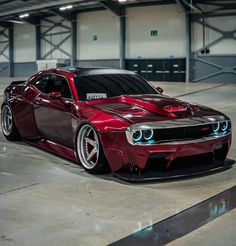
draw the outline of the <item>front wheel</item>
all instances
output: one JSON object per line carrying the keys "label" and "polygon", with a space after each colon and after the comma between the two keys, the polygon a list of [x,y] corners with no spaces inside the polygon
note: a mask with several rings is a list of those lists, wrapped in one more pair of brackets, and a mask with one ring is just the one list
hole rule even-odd
{"label": "front wheel", "polygon": [[5,104],[2,108],[2,112],[1,123],[2,130],[5,137],[9,140],[19,140],[20,138],[19,132],[18,131],[15,125],[13,114],[11,109],[9,105]]}
{"label": "front wheel", "polygon": [[109,169],[106,158],[103,151],[98,135],[96,131],[91,125],[87,124],[85,124],[79,129],[77,139],[77,146],[76,146],[79,159],[83,167],[89,172],[94,174],[98,174],[105,173],[109,171]]}

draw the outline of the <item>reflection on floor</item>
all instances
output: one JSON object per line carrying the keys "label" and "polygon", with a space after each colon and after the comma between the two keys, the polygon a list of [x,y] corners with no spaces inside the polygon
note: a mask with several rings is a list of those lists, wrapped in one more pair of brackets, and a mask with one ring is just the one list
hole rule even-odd
{"label": "reflection on floor", "polygon": [[151,246],[158,245],[164,245],[186,235],[187,234],[212,221],[230,211],[236,208],[236,186],[233,187],[202,202],[162,221],[151,225],[134,233],[129,236],[109,245],[114,246],[120,246],[137,245],[135,246],[147,245]]}

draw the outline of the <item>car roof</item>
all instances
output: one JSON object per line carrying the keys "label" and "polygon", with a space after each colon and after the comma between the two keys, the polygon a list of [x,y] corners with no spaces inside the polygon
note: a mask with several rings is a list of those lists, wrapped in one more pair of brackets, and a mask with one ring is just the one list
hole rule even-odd
{"label": "car roof", "polygon": [[134,74],[136,73],[127,70],[111,68],[103,67],[66,67],[68,68],[63,68],[63,70],[73,73],[80,77],[83,76],[97,75],[110,74]]}

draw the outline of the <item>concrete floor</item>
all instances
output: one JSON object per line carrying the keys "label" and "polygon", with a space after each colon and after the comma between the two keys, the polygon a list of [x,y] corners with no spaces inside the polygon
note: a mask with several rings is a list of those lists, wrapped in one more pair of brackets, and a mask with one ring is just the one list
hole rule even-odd
{"label": "concrete floor", "polygon": [[[22,143],[7,142],[0,132],[0,246],[19,245],[32,245],[36,246],[47,245],[76,245],[107,245],[140,229],[177,213],[235,185],[236,181],[236,166],[227,171],[211,175],[189,179],[184,179],[167,182],[160,182],[141,184],[130,184],[122,182],[108,175],[102,176],[94,176],[87,173],[80,167],[70,162]],[[233,122],[234,136],[236,135],[236,85],[230,84],[215,88],[216,84],[199,83],[186,85],[182,83],[153,83],[163,87],[166,95],[175,96],[192,92],[196,93],[180,97],[181,99],[207,105],[215,108],[229,115]],[[236,245],[235,225],[236,217],[236,209],[222,216],[180,239],[174,241],[169,245]],[[236,159],[236,145],[235,136],[229,157]],[[0,96],[5,85],[9,83],[9,79],[0,78]],[[196,92],[206,88],[210,90]]]}

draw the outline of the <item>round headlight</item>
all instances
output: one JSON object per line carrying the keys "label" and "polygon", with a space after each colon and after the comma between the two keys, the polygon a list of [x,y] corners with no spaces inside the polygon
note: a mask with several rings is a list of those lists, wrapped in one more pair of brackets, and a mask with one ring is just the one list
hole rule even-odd
{"label": "round headlight", "polygon": [[142,131],[140,130],[136,131],[133,133],[133,140],[137,142],[137,141],[141,140],[142,136]]}
{"label": "round headlight", "polygon": [[228,121],[224,121],[222,122],[221,123],[221,129],[222,131],[226,131],[228,128]]}
{"label": "round headlight", "polygon": [[151,129],[147,130],[145,130],[143,131],[143,135],[145,140],[150,140],[153,136],[153,130]]}
{"label": "round headlight", "polygon": [[213,125],[213,131],[215,132],[219,131],[220,127],[220,123],[219,122],[215,122]]}

